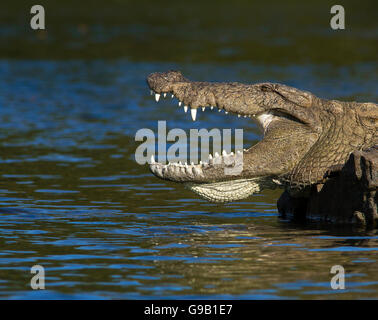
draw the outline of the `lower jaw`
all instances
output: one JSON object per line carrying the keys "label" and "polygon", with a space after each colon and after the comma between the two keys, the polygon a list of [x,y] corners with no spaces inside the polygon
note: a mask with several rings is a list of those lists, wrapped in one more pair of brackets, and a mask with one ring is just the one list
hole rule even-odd
{"label": "lower jaw", "polygon": [[244,199],[248,197],[253,194],[261,192],[264,189],[269,188],[271,189],[276,187],[275,183],[273,182],[271,178],[263,177],[256,177],[256,178],[232,180],[219,182],[199,184],[189,183],[184,183],[185,187],[197,194],[202,198],[210,202],[219,203],[224,203]]}

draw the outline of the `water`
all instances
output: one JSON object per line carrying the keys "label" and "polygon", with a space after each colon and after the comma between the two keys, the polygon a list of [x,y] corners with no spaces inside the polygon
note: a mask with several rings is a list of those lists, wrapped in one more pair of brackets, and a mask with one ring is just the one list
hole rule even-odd
{"label": "water", "polygon": [[[347,15],[345,31],[334,31],[329,28],[329,9],[335,3],[324,0],[300,2],[227,0],[180,2],[155,1],[151,2],[110,1],[88,5],[87,1],[66,1],[46,4],[46,31],[28,30],[29,2],[20,0],[8,3],[0,15],[0,299],[146,299],[150,298],[241,299],[343,299],[378,298],[378,230],[357,230],[312,224],[298,225],[279,218],[276,205],[281,190],[268,190],[242,201],[223,205],[209,204],[181,186],[155,178],[146,167],[135,163],[134,154],[139,143],[133,138],[139,129],[148,128],[157,133],[158,120],[167,120],[167,129],[181,128],[189,132],[189,128],[244,128],[244,143],[249,146],[259,140],[261,135],[255,125],[245,119],[209,111],[199,112],[195,124],[171,98],[155,103],[145,83],[146,76],[151,72],[178,69],[187,77],[195,80],[255,82],[279,82],[312,92],[320,97],[345,100],[377,101],[377,3],[344,1]],[[30,289],[31,267],[38,264],[46,269],[46,290]],[[331,290],[331,271],[333,265],[343,265],[346,273],[346,290]]]}
{"label": "water", "polygon": [[[307,225],[295,225],[278,217],[276,202],[281,190],[267,191],[243,201],[222,205],[208,203],[179,185],[159,180],[150,174],[147,167],[135,164],[134,153],[139,143],[134,141],[135,132],[141,128],[152,128],[156,133],[158,120],[167,120],[167,128],[211,128],[244,127],[246,144],[252,144],[260,137],[257,128],[246,120],[209,111],[199,113],[199,120],[194,125],[189,116],[168,99],[156,104],[150,95],[145,83],[145,76],[152,71],[169,69],[178,65],[163,63],[139,63],[126,60],[104,61],[21,61],[1,60],[0,76],[3,81],[0,91],[1,184],[0,189],[0,297],[5,298],[231,298],[377,298],[378,286],[377,266],[378,235],[376,231],[355,231]],[[373,65],[357,64],[347,69],[323,65],[283,66],[268,66],[239,63],[228,66],[189,63],[180,65],[181,69],[195,78],[227,79],[253,82],[270,78],[297,86],[304,86],[321,96],[376,98],[376,75],[370,72]],[[46,290],[34,291],[28,286],[31,278],[30,268],[36,264],[44,266],[46,271]],[[330,288],[330,270],[333,265],[343,265],[346,271],[346,290],[336,291]],[[335,86],[332,92],[328,92],[328,84],[335,83],[341,74],[348,86]]]}

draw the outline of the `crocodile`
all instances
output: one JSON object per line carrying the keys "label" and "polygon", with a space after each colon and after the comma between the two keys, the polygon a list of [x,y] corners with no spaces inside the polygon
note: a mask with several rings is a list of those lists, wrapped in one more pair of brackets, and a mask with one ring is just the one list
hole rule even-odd
{"label": "crocodile", "polygon": [[[195,122],[198,109],[215,108],[227,114],[234,114],[240,117],[246,117],[257,123],[263,131],[263,139],[242,152],[215,154],[199,164],[159,163],[152,157],[149,166],[152,173],[159,178],[183,184],[203,198],[212,202],[229,202],[245,198],[266,188],[282,187],[294,194],[303,192],[310,186],[324,184],[332,172],[340,171],[352,153],[378,144],[378,105],[371,102],[351,102],[322,99],[309,92],[282,84],[268,82],[252,84],[246,84],[235,82],[200,82],[188,80],[180,71],[154,72],[147,77],[147,83],[157,102],[163,96],[170,94],[177,99],[186,112],[190,109],[191,116]],[[238,156],[242,156],[243,165],[242,170],[234,174],[225,174],[225,168],[236,166]]]}

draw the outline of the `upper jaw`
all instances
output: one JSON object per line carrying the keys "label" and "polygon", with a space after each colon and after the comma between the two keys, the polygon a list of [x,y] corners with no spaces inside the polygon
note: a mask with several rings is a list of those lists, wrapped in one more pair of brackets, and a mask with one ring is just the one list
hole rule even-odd
{"label": "upper jaw", "polygon": [[213,105],[207,104],[206,105],[192,104],[186,99],[181,99],[172,92],[168,91],[163,91],[157,92],[153,89],[151,89],[149,94],[153,95],[156,102],[159,102],[161,98],[171,97],[172,99],[176,97],[178,101],[178,106],[183,108],[184,112],[187,113],[190,108],[190,113],[193,121],[196,121],[198,112],[199,109],[203,111],[207,109],[214,110],[218,110],[218,112],[224,111],[225,114],[233,114],[239,117],[250,118],[259,122],[261,122],[259,118],[260,115],[264,114],[264,110],[253,109],[247,112],[246,109],[242,109],[236,110],[236,108],[232,108],[215,103]]}
{"label": "upper jaw", "polygon": [[157,72],[150,74],[147,78],[147,83],[150,89],[153,90],[158,93],[162,93],[166,92],[166,93],[172,90],[172,85],[179,83],[189,82],[189,80],[184,77],[181,72],[177,71],[169,71],[167,72]]}
{"label": "upper jaw", "polygon": [[[231,95],[234,103],[229,103],[230,95],[224,95],[222,90],[217,92],[217,84],[206,82],[192,82],[184,77],[177,71],[168,71],[170,72],[153,73],[148,76],[147,83],[157,103],[163,97],[178,98],[178,105],[183,107],[185,112],[190,111],[193,121],[195,121],[197,116],[197,111],[199,108],[203,111],[207,108],[216,109],[220,112],[224,110],[226,114],[231,113],[239,116],[255,118],[259,114],[266,111],[256,104],[246,102],[240,98],[240,91],[236,91]],[[225,84],[230,86],[232,89],[232,84]]]}

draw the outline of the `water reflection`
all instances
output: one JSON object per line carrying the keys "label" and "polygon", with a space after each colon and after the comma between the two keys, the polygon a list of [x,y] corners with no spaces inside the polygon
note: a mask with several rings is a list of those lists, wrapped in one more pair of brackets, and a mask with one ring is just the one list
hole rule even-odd
{"label": "water reflection", "polygon": [[[169,126],[184,128],[245,128],[245,143],[254,143],[259,137],[259,131],[246,120],[204,112],[195,124],[178,108],[165,99],[157,105],[148,94],[144,78],[150,71],[171,69],[172,64],[140,64],[122,60],[114,61],[70,62],[14,61],[2,60],[0,64],[0,75],[4,82],[0,89],[0,163],[1,167],[0,208],[0,296],[4,298],[159,298],[181,297],[190,298],[376,298],[378,290],[377,264],[378,232],[325,228],[315,225],[294,225],[277,217],[276,202],[281,190],[267,191],[243,201],[222,205],[208,203],[182,187],[153,177],[144,166],[137,165],[134,160],[135,132],[144,127],[155,130],[158,120],[167,119]],[[185,64],[179,66],[193,78],[225,79],[253,82],[270,78],[311,90],[321,96],[344,97],[377,99],[376,75],[369,71],[374,65],[355,65],[349,68],[322,66],[258,66],[244,63],[227,66]],[[29,291],[30,269],[35,263],[46,267],[46,292]],[[330,267],[337,264],[343,265],[347,271],[346,290],[338,293],[330,288]],[[334,87],[330,93],[328,84],[334,83],[341,73],[350,87]]]}

